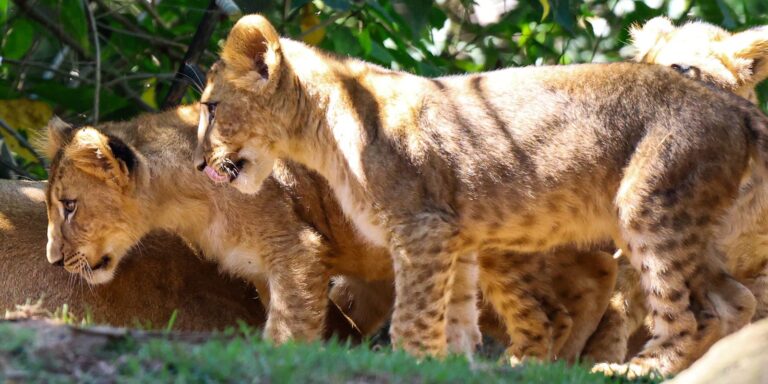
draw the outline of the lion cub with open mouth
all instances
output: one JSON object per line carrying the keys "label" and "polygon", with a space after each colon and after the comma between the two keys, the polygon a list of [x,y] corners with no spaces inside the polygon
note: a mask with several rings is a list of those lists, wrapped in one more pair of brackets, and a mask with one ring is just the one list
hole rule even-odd
{"label": "lion cub with open mouth", "polygon": [[[228,163],[239,164],[237,174],[226,179],[243,192],[255,192],[269,174],[275,158],[287,158],[306,165],[326,178],[346,213],[369,242],[390,248],[394,261],[396,300],[390,332],[394,343],[414,354],[444,355],[454,298],[474,293],[452,282],[467,279],[471,268],[456,268],[460,257],[487,250],[500,261],[508,252],[537,252],[568,244],[585,244],[612,239],[631,255],[632,264],[640,273],[654,322],[654,338],[632,364],[670,374],[685,367],[713,342],[746,324],[754,313],[755,297],[725,271],[711,240],[716,221],[730,208],[752,159],[763,169],[768,158],[768,119],[755,107],[737,96],[711,90],[665,67],[624,63],[620,64],[508,69],[476,75],[427,79],[348,58],[337,57],[277,35],[273,25],[257,14],[239,19],[225,43],[221,61],[210,70],[200,118],[198,167],[224,174]],[[487,289],[494,281],[479,279],[482,292],[502,315],[510,312],[515,305],[505,305],[504,293]]]}

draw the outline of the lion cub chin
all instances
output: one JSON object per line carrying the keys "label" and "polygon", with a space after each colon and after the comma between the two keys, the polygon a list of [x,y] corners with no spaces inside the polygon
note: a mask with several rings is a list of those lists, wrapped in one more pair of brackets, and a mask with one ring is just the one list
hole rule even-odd
{"label": "lion cub chin", "polygon": [[[663,67],[630,63],[508,69],[481,74],[427,79],[348,58],[336,57],[278,35],[271,23],[257,14],[239,19],[224,45],[221,61],[211,69],[203,97],[196,164],[223,171],[225,164],[284,157],[304,164],[326,178],[344,210],[365,237],[388,245],[394,261],[396,300],[390,332],[395,344],[417,355],[446,353],[455,304],[475,294],[470,285],[453,283],[472,280],[472,269],[460,267],[478,253],[481,290],[510,327],[521,308],[494,288],[500,283],[482,273],[482,265],[501,263],[514,269],[518,263],[503,262],[524,252],[537,252],[568,244],[589,244],[611,238],[625,250],[641,279],[654,322],[653,339],[632,364],[670,374],[685,367],[713,342],[749,322],[756,303],[751,293],[726,272],[711,241],[718,218],[727,212],[752,162],[762,169],[768,156],[768,120],[756,107],[735,96],[712,90]],[[544,335],[524,334],[513,345],[534,345]]]}

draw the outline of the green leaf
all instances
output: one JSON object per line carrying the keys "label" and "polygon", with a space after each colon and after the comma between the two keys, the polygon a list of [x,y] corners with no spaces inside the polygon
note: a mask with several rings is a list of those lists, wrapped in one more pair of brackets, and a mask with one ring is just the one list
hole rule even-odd
{"label": "green leaf", "polygon": [[347,55],[359,57],[363,51],[359,42],[352,34],[348,28],[337,28],[332,31],[334,32],[327,35],[333,42],[335,51]]}
{"label": "green leaf", "polygon": [[323,3],[328,6],[336,10],[343,11],[349,10],[351,7],[351,2],[348,0],[324,0]]}
{"label": "green leaf", "polygon": [[35,32],[34,26],[29,20],[22,18],[18,18],[13,24],[5,40],[2,53],[3,56],[10,59],[19,59],[23,57],[25,53],[29,50],[33,43]]}
{"label": "green leaf", "polygon": [[734,29],[737,25],[735,20],[730,9],[727,4],[726,4],[721,0],[715,0],[718,6],[723,17],[723,24],[726,28],[730,29]]}
{"label": "green leaf", "polygon": [[408,25],[414,38],[417,38],[424,27],[426,25],[430,9],[434,2],[427,0],[411,0],[405,1],[401,0],[393,1],[393,7],[396,12],[401,15]]}
{"label": "green leaf", "polygon": [[66,31],[70,33],[85,49],[89,49],[91,45],[88,30],[89,32],[88,22],[85,9],[82,1],[76,0],[69,0],[60,3],[60,12],[58,20],[64,26]]}
{"label": "green leaf", "polygon": [[576,34],[576,23],[575,12],[570,9],[570,0],[554,0],[554,18],[558,25],[560,25],[564,29],[572,34]]}
{"label": "green leaf", "polygon": [[542,22],[546,19],[549,14],[550,10],[550,5],[548,0],[539,0],[540,3],[543,9],[541,20]]}
{"label": "green leaf", "polygon": [[0,0],[0,24],[4,24],[7,19],[8,13],[8,0]]}
{"label": "green leaf", "polygon": [[365,55],[370,55],[372,48],[372,42],[369,30],[364,28],[358,35],[358,42],[362,48]]}
{"label": "green leaf", "polygon": [[391,64],[391,62],[395,60],[391,53],[384,47],[380,44],[374,41],[372,44],[371,50],[370,57],[374,59],[378,62],[387,66]]}

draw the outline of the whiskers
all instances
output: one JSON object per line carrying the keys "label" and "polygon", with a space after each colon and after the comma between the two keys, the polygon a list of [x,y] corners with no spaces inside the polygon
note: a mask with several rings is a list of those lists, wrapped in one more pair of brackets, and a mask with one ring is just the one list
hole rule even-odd
{"label": "whiskers", "polygon": [[197,92],[200,95],[202,95],[204,89],[205,83],[205,76],[196,66],[185,63],[183,70],[177,73],[180,77],[187,79],[192,86],[193,90]]}
{"label": "whiskers", "polygon": [[234,162],[228,158],[224,158],[221,165],[220,169],[224,171],[230,178],[231,181],[237,178],[240,172],[240,165]]}
{"label": "whiskers", "polygon": [[93,270],[84,255],[80,254],[77,254],[65,261],[65,265],[70,273],[67,285],[71,292],[77,290],[82,293],[84,284],[92,294],[94,294],[92,280],[93,282]]}

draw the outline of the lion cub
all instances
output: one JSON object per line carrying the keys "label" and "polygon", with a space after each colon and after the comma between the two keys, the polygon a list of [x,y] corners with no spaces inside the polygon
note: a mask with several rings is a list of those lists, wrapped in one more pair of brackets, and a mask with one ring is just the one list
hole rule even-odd
{"label": "lion cub", "polygon": [[[277,343],[290,339],[311,340],[321,337],[325,319],[329,280],[334,275],[344,275],[344,290],[357,295],[373,289],[380,304],[366,306],[367,313],[350,313],[351,318],[367,318],[363,333],[376,331],[389,314],[393,295],[391,259],[385,250],[368,246],[352,229],[338,208],[325,182],[315,174],[289,162],[280,162],[258,196],[246,196],[234,190],[215,186],[204,176],[190,167],[195,140],[195,127],[199,112],[196,105],[153,115],[147,114],[130,121],[76,129],[58,120],[49,125],[49,154],[53,156],[46,198],[49,218],[47,255],[50,263],[62,263],[67,271],[79,274],[91,284],[100,284],[112,280],[123,256],[151,230],[165,230],[178,234],[206,257],[217,262],[222,270],[249,281],[257,288],[268,312],[264,335]],[[343,302],[347,299],[339,292],[333,293]]]}
{"label": "lion cub", "polygon": [[[636,53],[635,61],[668,66],[687,76],[718,88],[730,91],[757,104],[755,87],[768,77],[768,28],[758,28],[736,33],[730,33],[717,26],[701,22],[693,22],[677,27],[666,17],[657,17],[640,26],[631,27],[630,33]],[[716,231],[717,246],[725,256],[726,265],[735,278],[748,287],[758,300],[753,320],[758,320],[768,316],[768,189],[762,172],[755,172],[743,183],[734,209]],[[642,325],[647,312],[640,293],[639,282],[630,269],[623,268],[616,294],[598,329],[590,341],[584,354],[597,361],[615,362],[624,360],[627,349],[626,340],[632,332]]]}
{"label": "lion cub", "polygon": [[[415,354],[443,355],[447,349],[447,313],[453,312],[453,298],[474,294],[467,286],[457,286],[452,282],[467,278],[468,269],[455,267],[458,259],[478,252],[501,261],[517,252],[537,252],[568,244],[585,244],[612,239],[631,255],[632,265],[639,271],[654,321],[654,339],[632,363],[669,374],[685,367],[713,342],[746,324],[754,313],[754,296],[726,272],[711,241],[717,219],[730,208],[742,178],[750,172],[750,159],[763,168],[768,157],[768,119],[755,107],[738,97],[711,90],[664,67],[628,63],[506,69],[482,74],[427,79],[348,58],[336,57],[278,35],[272,25],[258,14],[240,18],[227,39],[219,62],[211,69],[202,101],[197,162],[200,169],[211,167],[223,180],[246,192],[255,192],[269,174],[276,158],[287,158],[306,165],[326,178],[346,214],[369,241],[389,248],[394,260],[396,300],[390,332],[396,344]],[[495,281],[480,279],[481,290],[504,319],[513,319],[517,310],[501,291],[489,290]]]}

